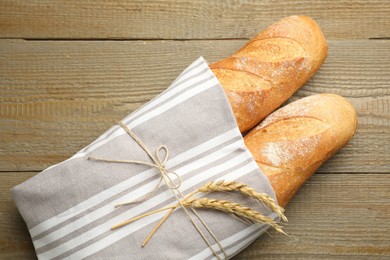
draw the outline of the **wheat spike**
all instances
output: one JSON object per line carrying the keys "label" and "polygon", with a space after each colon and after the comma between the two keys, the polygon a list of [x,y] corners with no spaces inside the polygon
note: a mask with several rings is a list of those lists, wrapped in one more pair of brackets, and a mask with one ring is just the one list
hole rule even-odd
{"label": "wheat spike", "polygon": [[242,194],[253,198],[263,203],[267,206],[279,216],[282,220],[286,222],[288,221],[287,217],[283,213],[284,209],[277,204],[268,194],[264,193],[258,193],[252,188],[242,183],[231,181],[226,181],[220,180],[222,181],[210,182],[205,184],[205,185],[198,189],[201,192],[211,192],[232,191],[236,191],[242,193]]}
{"label": "wheat spike", "polygon": [[256,211],[251,208],[240,205],[240,204],[225,200],[219,200],[204,198],[196,199],[190,198],[183,201],[182,205],[186,207],[197,208],[202,208],[213,209],[217,210],[236,215],[249,220],[253,221],[257,223],[265,223],[271,226],[276,230],[281,233],[286,234],[282,229],[283,228],[279,225],[272,219],[263,215]]}

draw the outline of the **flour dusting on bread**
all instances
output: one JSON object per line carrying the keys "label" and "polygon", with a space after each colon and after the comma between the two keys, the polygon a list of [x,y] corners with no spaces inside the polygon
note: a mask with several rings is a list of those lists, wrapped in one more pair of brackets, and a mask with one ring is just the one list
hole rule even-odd
{"label": "flour dusting on bread", "polygon": [[347,144],[355,132],[357,124],[356,113],[351,104],[343,97],[333,94],[318,94],[293,102],[270,115],[257,127],[248,133],[244,138],[246,145],[263,171],[269,178],[278,198],[278,202],[284,207],[292,196],[307,179],[328,159],[340,149]]}
{"label": "flour dusting on bread", "polygon": [[241,132],[246,132],[254,127],[269,114],[283,103],[309,79],[319,68],[327,56],[327,44],[319,26],[310,17],[300,16],[285,18],[267,28],[251,40],[242,48],[234,54],[227,58],[210,65],[213,71],[226,91],[231,93],[236,92],[242,99],[238,99],[236,95],[230,94],[233,111],[236,117]]}

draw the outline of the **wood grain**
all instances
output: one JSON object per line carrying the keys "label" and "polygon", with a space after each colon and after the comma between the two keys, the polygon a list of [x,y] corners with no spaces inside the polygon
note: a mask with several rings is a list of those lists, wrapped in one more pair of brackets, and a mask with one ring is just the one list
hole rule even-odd
{"label": "wood grain", "polygon": [[0,172],[0,259],[36,259],[34,248],[27,228],[12,199],[9,189],[37,174],[33,172]]}
{"label": "wood grain", "polygon": [[[240,253],[235,259],[279,259],[326,258],[349,259],[353,256],[366,259],[371,256],[376,258],[390,256],[390,248],[388,242],[390,238],[390,197],[388,196],[390,188],[390,178],[384,174],[318,174],[313,176],[298,193],[287,208],[287,215],[289,222],[285,229],[291,237],[287,237],[270,230],[270,236],[264,235],[258,239],[247,249]],[[0,221],[0,238],[1,258],[16,259],[14,258],[35,259],[34,250],[26,227],[12,201],[8,189],[37,173],[31,172],[2,172],[0,176],[0,214],[2,221]]]}
{"label": "wood grain", "polygon": [[285,210],[289,221],[286,231],[291,237],[287,237],[271,232],[272,237],[262,236],[239,255],[236,259],[319,259],[323,258],[330,259],[385,259],[390,257],[390,211],[389,202],[390,180],[386,174],[319,174],[314,176],[302,188]]}
{"label": "wood grain", "polygon": [[388,17],[390,10],[390,1],[384,0],[352,1],[348,0],[334,1],[319,0],[285,1],[266,0],[262,1],[248,0],[222,1],[211,1],[207,0],[195,1],[188,0],[152,1],[135,0],[129,1],[123,0],[117,1],[97,0],[92,2],[88,1],[66,0],[33,0],[29,1],[17,0],[0,0],[0,38],[11,38],[108,39],[203,39],[250,38],[270,24],[286,16],[300,14],[311,16],[321,25],[327,39],[361,39],[390,37],[390,21]]}
{"label": "wood grain", "polygon": [[[69,157],[92,141],[117,121],[165,89],[180,71],[201,54],[211,62],[229,55],[246,42],[241,40],[209,41],[137,41],[133,42],[85,41],[42,41],[0,40],[0,137],[0,171],[38,171]],[[388,41],[329,41],[330,51],[327,61],[311,81],[291,99],[324,92],[336,93],[349,98],[357,110],[359,117],[358,131],[351,143],[320,169],[320,172],[389,172],[390,156],[390,46]]]}

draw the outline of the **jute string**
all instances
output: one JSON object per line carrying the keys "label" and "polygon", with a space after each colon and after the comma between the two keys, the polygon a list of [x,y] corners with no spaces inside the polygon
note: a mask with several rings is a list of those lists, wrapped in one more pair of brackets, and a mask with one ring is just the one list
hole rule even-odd
{"label": "jute string", "polygon": [[[175,172],[166,168],[166,163],[169,157],[169,148],[165,145],[160,145],[156,150],[156,154],[155,158],[148,148],[134,133],[134,132],[121,122],[117,124],[124,129],[128,135],[132,137],[137,143],[147,154],[153,162],[153,163],[135,160],[120,160],[101,158],[91,156],[87,158],[91,160],[112,163],[119,163],[138,164],[156,168],[160,172],[160,177],[159,181],[152,191],[151,191],[142,197],[136,200],[128,201],[117,204],[114,206],[116,207],[130,204],[144,201],[151,197],[159,187],[162,181],[165,183],[174,196],[197,231],[215,256],[219,259],[221,259],[217,252],[215,251],[203,232],[197,224],[187,208],[183,205],[182,200],[186,198],[179,189],[181,185],[182,181],[179,175]],[[194,208],[189,208],[196,217],[215,241],[223,254],[225,259],[229,259],[221,244],[212,231]],[[175,208],[172,208],[157,225],[152,232],[153,233],[165,220]],[[176,184],[169,175],[170,174],[174,175],[177,180]],[[151,237],[150,235],[141,246],[145,246]],[[165,155],[162,160],[160,156],[161,151],[165,151]]]}

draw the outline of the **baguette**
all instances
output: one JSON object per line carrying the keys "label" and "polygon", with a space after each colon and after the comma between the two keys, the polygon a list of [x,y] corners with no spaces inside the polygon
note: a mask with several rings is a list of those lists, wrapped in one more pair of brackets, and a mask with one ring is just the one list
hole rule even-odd
{"label": "baguette", "polygon": [[209,65],[222,85],[228,97],[241,132],[245,132],[251,129],[284,102],[310,78],[319,68],[326,58],[327,50],[325,39],[319,27],[311,18],[303,16],[292,16],[283,19],[269,27],[247,43],[244,47],[230,57]]}
{"label": "baguette", "polygon": [[277,197],[279,204],[284,208],[299,188],[326,160],[347,144],[354,134],[357,126],[357,119],[355,110],[345,98],[334,94],[320,94],[301,99],[287,105],[271,114],[260,124],[246,135],[244,139],[247,147],[254,157],[258,165],[268,177]]}

